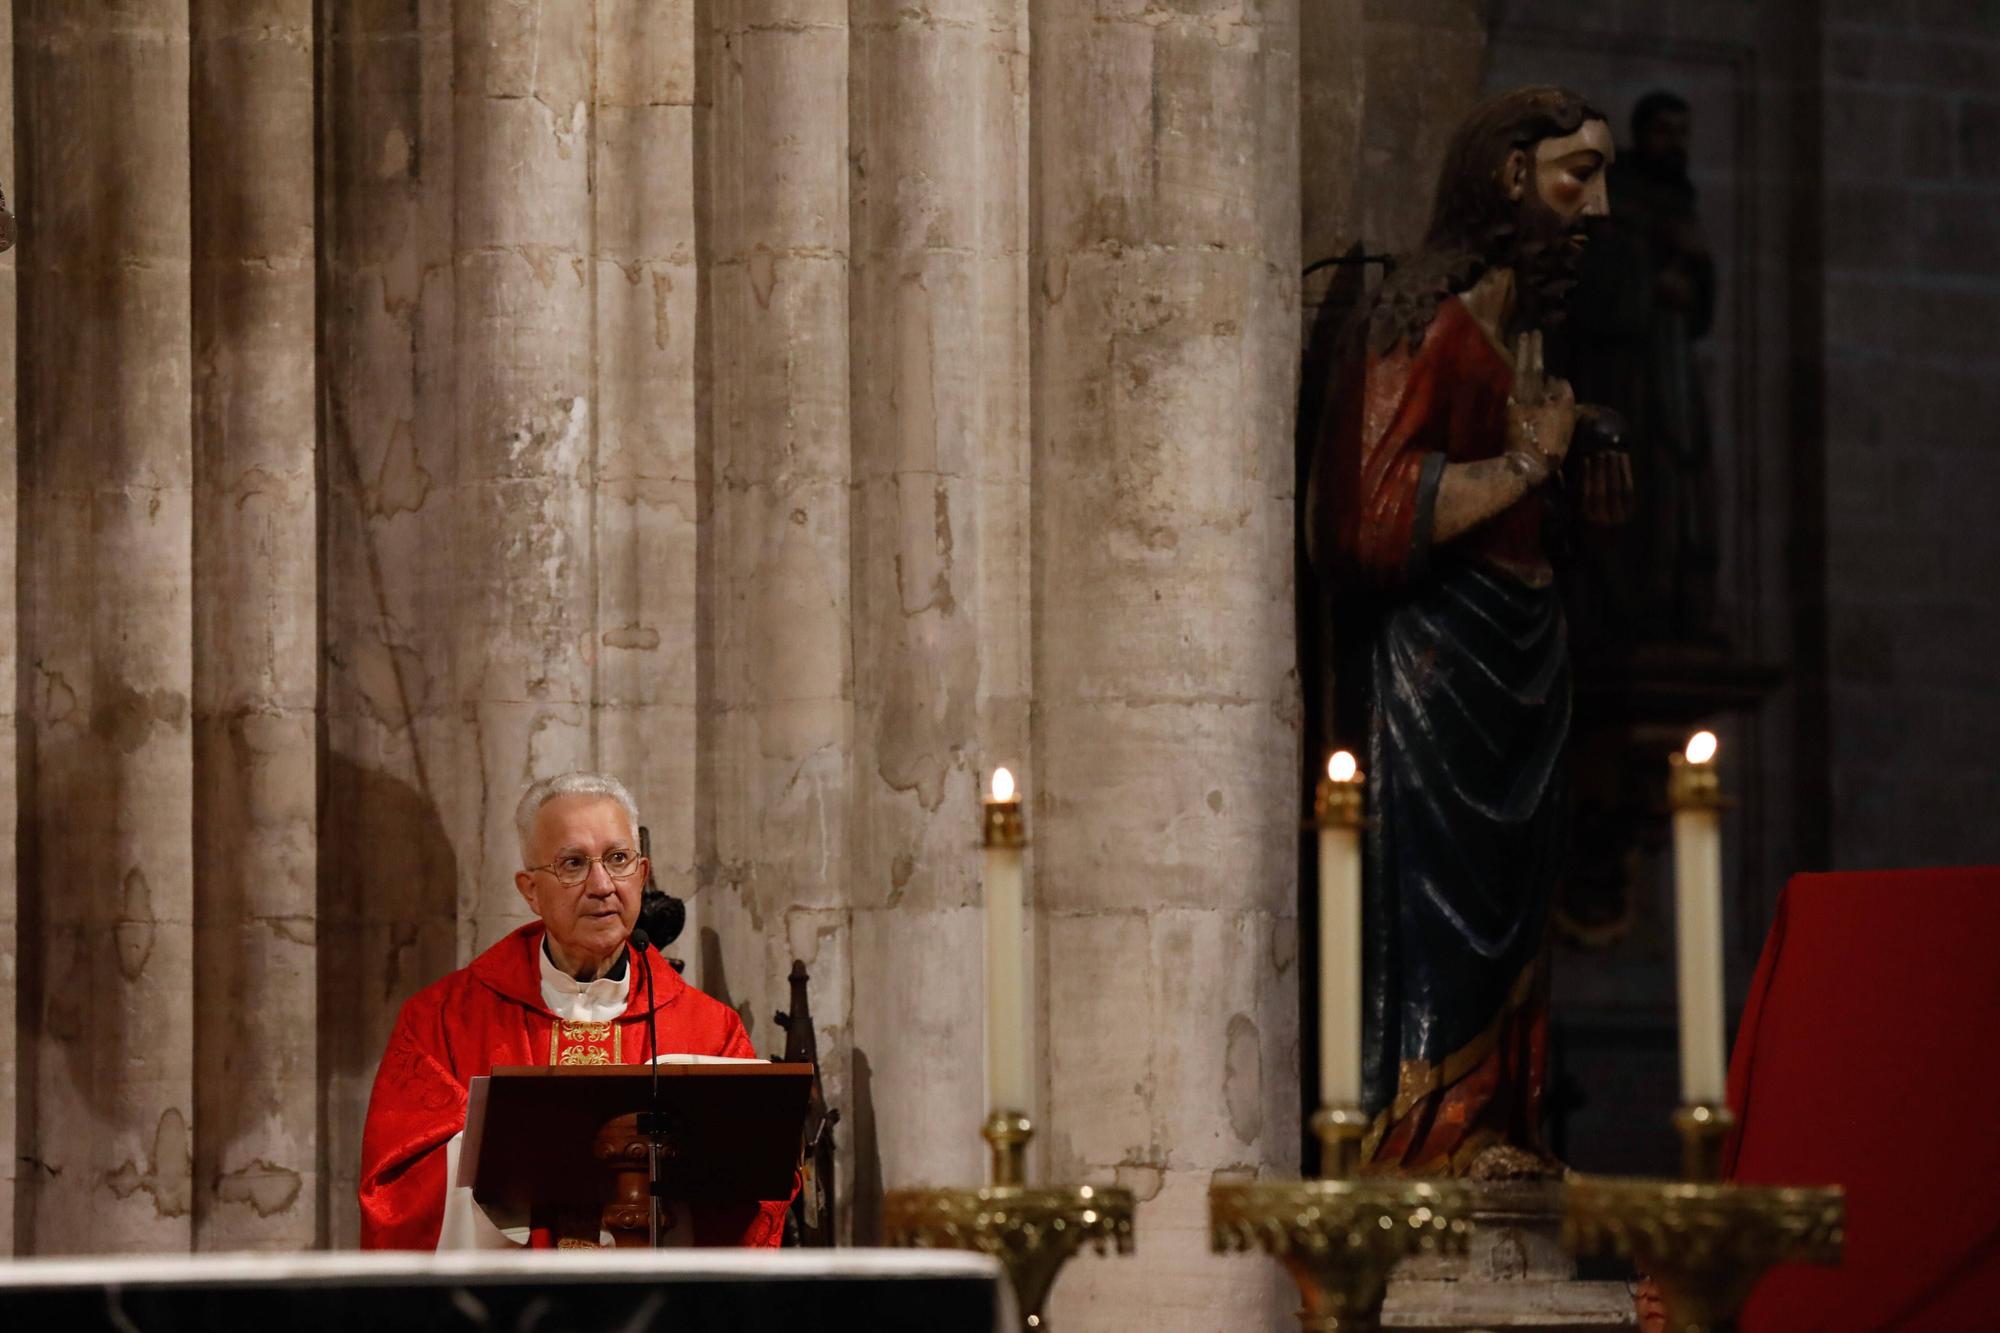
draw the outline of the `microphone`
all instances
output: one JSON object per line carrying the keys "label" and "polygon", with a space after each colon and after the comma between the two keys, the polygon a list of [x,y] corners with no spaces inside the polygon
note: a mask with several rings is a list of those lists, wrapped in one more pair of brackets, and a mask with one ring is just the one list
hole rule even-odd
{"label": "microphone", "polygon": [[639,833],[641,855],[647,859],[648,866],[646,882],[642,890],[639,912],[639,922],[645,937],[662,950],[680,936],[685,927],[686,909],[684,900],[667,894],[658,887],[653,871],[650,849],[650,836],[648,828],[641,826]]}

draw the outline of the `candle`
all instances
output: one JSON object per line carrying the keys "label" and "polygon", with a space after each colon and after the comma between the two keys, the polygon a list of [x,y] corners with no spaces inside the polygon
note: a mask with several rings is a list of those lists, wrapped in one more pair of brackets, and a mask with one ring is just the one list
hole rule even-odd
{"label": "candle", "polygon": [[989,1101],[991,1110],[1025,1113],[1029,1105],[1025,987],[1022,866],[1025,834],[1021,803],[1010,771],[1000,767],[993,775],[991,793],[984,803],[983,874],[986,940],[986,1031]]}
{"label": "candle", "polygon": [[1317,793],[1319,914],[1321,1102],[1328,1107],[1360,1107],[1361,1101],[1362,982],[1361,929],[1361,869],[1362,777],[1354,756],[1343,750],[1333,755]]}
{"label": "candle", "polygon": [[1714,762],[1718,744],[1713,733],[1703,731],[1690,739],[1684,754],[1670,756],[1669,800],[1672,809],[1675,876],[1677,960],[1683,1105],[1720,1106],[1726,1102],[1726,1088],[1719,779]]}

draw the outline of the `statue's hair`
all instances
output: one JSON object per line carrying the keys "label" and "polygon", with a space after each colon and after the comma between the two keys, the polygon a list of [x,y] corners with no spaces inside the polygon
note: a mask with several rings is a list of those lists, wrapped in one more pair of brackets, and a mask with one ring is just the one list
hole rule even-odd
{"label": "statue's hair", "polygon": [[1605,120],[1605,115],[1572,90],[1550,85],[1535,85],[1498,95],[1475,108],[1458,127],[1447,146],[1436,190],[1431,219],[1420,251],[1399,264],[1380,286],[1369,316],[1367,333],[1370,349],[1384,353],[1402,341],[1418,346],[1444,298],[1471,288],[1489,269],[1509,264],[1514,256],[1519,205],[1508,198],[1500,178],[1509,155],[1517,149],[1531,152],[1540,141],[1572,135],[1589,120]]}
{"label": "statue's hair", "polygon": [[535,821],[540,809],[554,799],[564,796],[598,796],[615,800],[624,808],[633,838],[638,837],[639,819],[636,803],[629,791],[618,779],[605,774],[579,770],[541,779],[527,786],[517,805],[515,819],[522,858],[526,861]]}

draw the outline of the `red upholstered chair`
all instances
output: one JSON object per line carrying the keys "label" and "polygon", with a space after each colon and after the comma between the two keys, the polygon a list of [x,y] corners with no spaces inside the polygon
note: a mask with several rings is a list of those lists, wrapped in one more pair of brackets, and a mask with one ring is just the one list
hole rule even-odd
{"label": "red upholstered chair", "polygon": [[1930,1330],[1947,1333],[2000,1328],[2000,867],[1798,876],[1785,889],[1746,1003],[1730,1071],[1729,1094],[1741,1126],[1725,1160],[1732,1177],[1745,1183],[1840,1184],[1847,1190],[1846,1262],[1839,1271],[1793,1266],[1778,1269],[1758,1288],[1743,1316],[1745,1333],[1785,1333],[1792,1330]]}

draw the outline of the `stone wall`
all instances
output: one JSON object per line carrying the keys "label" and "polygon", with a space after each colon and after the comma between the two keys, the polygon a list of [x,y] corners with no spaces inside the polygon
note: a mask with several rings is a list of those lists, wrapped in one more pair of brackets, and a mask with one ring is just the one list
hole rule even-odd
{"label": "stone wall", "polygon": [[2000,135],[2000,37],[1992,7],[1969,0],[1923,0],[1889,5],[1834,3],[1826,9],[1823,90],[1827,652],[1831,785],[1830,863],[1838,869],[1986,862],[2000,859],[1991,813],[2000,803],[2000,702],[1992,688],[2000,645],[2000,532],[1990,519],[2000,505],[2000,461],[1991,434],[2000,406]]}
{"label": "stone wall", "polygon": [[[1719,431],[1725,515],[1725,603],[1736,642],[1786,669],[1785,683],[1762,711],[1723,732],[1744,804],[1728,823],[1731,993],[1742,994],[1785,880],[1799,870],[1987,862],[1999,854],[1988,830],[2000,712],[1987,685],[2000,617],[1993,532],[1982,517],[2000,497],[2000,466],[1979,431],[1996,409],[1994,356],[1984,332],[2000,302],[2000,164],[1990,86],[2000,54],[1989,5],[1937,3],[1807,5],[1794,0],[1661,6],[1613,0],[1583,6],[1512,0],[1495,13],[1491,85],[1554,77],[1579,84],[1622,123],[1635,97],[1657,85],[1682,91],[1696,106],[1695,174],[1722,268],[1723,309],[1707,353]],[[1590,1102],[1572,1123],[1574,1159],[1597,1169],[1660,1169],[1671,1164],[1671,1140],[1651,1133],[1676,1097],[1669,902],[1661,863],[1632,935],[1607,955],[1565,957],[1558,964],[1558,1021],[1571,1023],[1565,1060]]]}
{"label": "stone wall", "polygon": [[1213,1172],[1297,1169],[1290,504],[1300,176],[1297,5],[1079,14],[1055,0],[958,0],[917,10],[868,0],[418,0],[394,6],[159,0],[106,7],[16,5],[0,171],[24,222],[20,248],[0,261],[0,374],[22,377],[0,400],[0,550],[22,562],[0,585],[0,670],[20,670],[21,747],[0,821],[19,820],[20,876],[0,875],[0,1126],[7,1149],[0,1217],[18,1253],[352,1244],[360,1122],[377,1055],[402,1000],[518,923],[511,806],[531,776],[586,763],[620,772],[638,793],[664,886],[690,899],[689,977],[735,1006],[768,1053],[791,957],[808,962],[856,1240],[875,1238],[883,1188],[978,1179],[983,1160],[977,842],[981,775],[1008,761],[1029,793],[1041,1169],[1140,1191],[1140,1258],[1076,1266],[1057,1315],[1077,1327],[1211,1328],[1222,1305],[1255,1324],[1289,1306],[1271,1265],[1207,1256],[1204,1192]]}

